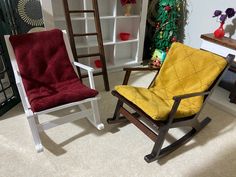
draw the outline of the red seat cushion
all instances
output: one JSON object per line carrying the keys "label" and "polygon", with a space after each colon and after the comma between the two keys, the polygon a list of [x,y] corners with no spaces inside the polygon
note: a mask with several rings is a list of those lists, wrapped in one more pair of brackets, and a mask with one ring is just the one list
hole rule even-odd
{"label": "red seat cushion", "polygon": [[12,45],[16,58],[18,66],[22,79],[27,96],[31,106],[31,109],[35,112],[41,111],[50,108],[61,105],[67,103],[83,100],[83,99],[96,96],[98,93],[97,91],[89,88],[81,83],[76,74],[72,66],[67,53],[63,38],[63,32],[57,29],[53,29],[55,30],[33,33],[20,35],[10,36],[10,41]]}

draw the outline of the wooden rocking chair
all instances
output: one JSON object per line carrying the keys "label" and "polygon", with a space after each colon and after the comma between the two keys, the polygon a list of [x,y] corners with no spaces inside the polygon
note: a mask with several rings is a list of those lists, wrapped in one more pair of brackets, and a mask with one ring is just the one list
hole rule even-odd
{"label": "wooden rocking chair", "polygon": [[[107,122],[111,124],[121,122],[126,118],[144,133],[152,140],[154,141],[154,146],[151,153],[144,157],[145,161],[149,163],[156,160],[173,151],[188,141],[212,120],[208,117],[199,122],[198,117],[200,112],[213,90],[215,85],[218,85],[219,81],[234,59],[234,55],[229,55],[226,59],[209,52],[191,48],[179,43],[173,43],[170,49],[163,65],[148,88],[143,88],[126,85],[129,76],[132,69],[125,69],[127,73],[124,80],[123,85],[116,86],[112,94],[118,98],[118,100],[113,118],[107,119]],[[177,127],[191,127],[191,130],[179,139],[166,147],[162,148],[165,139],[169,129]],[[124,103],[135,111],[133,114],[123,107]],[[140,69],[134,68],[134,70],[142,70]],[[121,113],[124,117],[120,117]]]}
{"label": "wooden rocking chair", "polygon": [[[13,36],[5,36],[5,38],[13,69],[16,82],[18,88],[25,113],[28,120],[35,144],[37,152],[41,152],[43,148],[40,137],[40,132],[68,122],[74,121],[78,119],[86,117],[96,128],[100,130],[105,126],[101,123],[99,113],[97,100],[100,98],[95,88],[93,77],[93,68],[87,66],[77,62],[74,62],[73,57],[67,36],[65,31],[55,29],[53,30]],[[39,123],[38,116],[74,106],[78,105],[79,111],[51,121]],[[76,66],[87,71],[89,76],[90,88],[81,83],[77,73]],[[86,107],[86,103],[90,104],[89,108]]]}

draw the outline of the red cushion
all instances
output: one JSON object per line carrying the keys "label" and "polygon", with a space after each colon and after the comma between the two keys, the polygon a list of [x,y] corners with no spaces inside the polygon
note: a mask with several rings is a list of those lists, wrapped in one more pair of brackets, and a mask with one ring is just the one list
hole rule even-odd
{"label": "red cushion", "polygon": [[89,88],[82,84],[78,78],[70,62],[66,49],[63,38],[63,33],[57,29],[53,29],[55,30],[33,33],[20,35],[10,36],[10,41],[12,45],[16,58],[20,73],[21,74],[26,93],[28,97],[31,107],[34,112],[43,110],[64,104],[76,101],[79,101],[83,99],[96,96],[98,93],[97,91]]}

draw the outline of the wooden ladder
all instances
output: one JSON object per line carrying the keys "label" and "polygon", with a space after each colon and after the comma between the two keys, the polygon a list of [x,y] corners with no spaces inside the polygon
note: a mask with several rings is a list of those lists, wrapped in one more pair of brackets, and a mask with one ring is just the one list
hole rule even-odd
{"label": "wooden ladder", "polygon": [[[69,7],[68,0],[63,0],[64,9],[66,21],[67,28],[68,30],[69,38],[72,50],[73,55],[76,61],[77,61],[81,58],[91,57],[95,56],[99,56],[100,58],[101,63],[102,67],[102,71],[94,73],[95,77],[97,75],[103,75],[103,78],[106,92],[107,91],[109,91],[109,84],[107,71],[106,64],[104,48],[103,43],[101,27],[99,13],[97,0],[92,0],[93,8],[94,9],[88,10],[70,10]],[[96,30],[96,32],[91,33],[87,33],[75,34],[73,31],[71,16],[71,14],[75,14],[73,13],[91,13],[94,15],[94,19]],[[88,54],[78,55],[77,53],[75,41],[75,37],[81,37],[83,36],[97,36],[98,47],[99,51],[98,53],[94,53]],[[88,77],[88,75],[82,75],[80,70],[78,70],[79,75],[82,81],[82,78]]]}

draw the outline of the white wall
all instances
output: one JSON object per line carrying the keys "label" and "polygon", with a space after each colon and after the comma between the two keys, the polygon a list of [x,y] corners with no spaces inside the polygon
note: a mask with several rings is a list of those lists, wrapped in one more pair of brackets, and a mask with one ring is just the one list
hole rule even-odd
{"label": "white wall", "polygon": [[55,25],[54,24],[54,20],[52,8],[52,3],[51,1],[53,0],[40,0],[42,8],[42,13],[44,21],[44,25],[46,29],[53,29]]}
{"label": "white wall", "polygon": [[[236,9],[236,0],[187,0],[187,10],[189,11],[187,15],[187,24],[185,27],[185,36],[184,43],[193,47],[199,48],[201,43],[200,34],[212,33],[219,27],[220,23],[221,22],[217,22],[216,18],[212,18],[213,14],[215,10],[221,10],[224,12],[228,7]],[[235,32],[236,20],[236,14],[235,16],[231,18],[226,20],[226,22],[224,26],[229,25],[228,27],[232,26],[230,25],[233,25],[232,20],[235,19],[234,29],[229,30]],[[231,37],[236,40],[236,34],[235,34]],[[226,34],[227,37],[230,34]]]}

